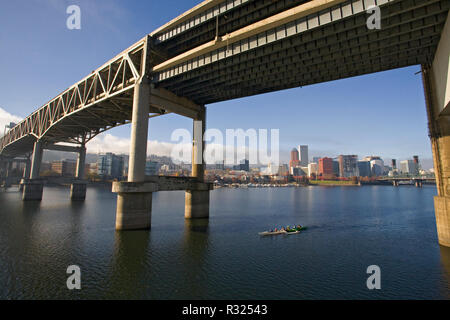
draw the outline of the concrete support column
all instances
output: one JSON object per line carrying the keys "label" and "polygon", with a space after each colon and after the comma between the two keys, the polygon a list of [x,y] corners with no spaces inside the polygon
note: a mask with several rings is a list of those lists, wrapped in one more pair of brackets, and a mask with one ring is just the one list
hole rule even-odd
{"label": "concrete support column", "polygon": [[43,147],[42,142],[38,140],[35,142],[32,157],[31,171],[29,180],[24,181],[23,194],[22,198],[26,201],[30,200],[38,201],[42,200],[43,188],[43,182],[39,180],[39,176],[43,153]]}
{"label": "concrete support column", "polygon": [[86,196],[87,183],[83,180],[85,175],[86,152],[86,148],[83,144],[80,149],[78,158],[77,162],[76,173],[76,181],[72,183],[70,196],[72,201],[81,201],[85,200]]}
{"label": "concrete support column", "polygon": [[[198,179],[196,181],[203,183],[204,179],[205,164],[203,158],[204,150],[205,146],[204,141],[204,135],[206,128],[206,109],[203,107],[203,111],[194,119],[193,136],[192,163],[192,176]],[[187,190],[185,194],[185,219],[192,219],[209,218],[209,201],[210,197],[209,190],[205,191],[201,190]]]}
{"label": "concrete support column", "polygon": [[7,169],[5,183],[5,188],[7,188],[11,187],[12,183],[12,174],[13,160],[9,160],[7,163]]}
{"label": "concrete support column", "polygon": [[433,61],[432,65],[423,65],[422,70],[423,80],[429,125],[429,131],[432,147],[438,195],[435,199],[435,208],[437,231],[440,245],[450,247],[450,63],[449,59],[450,53],[450,13],[449,11]]}
{"label": "concrete support column", "polygon": [[30,177],[31,171],[31,160],[29,156],[27,156],[26,164],[24,169],[22,178],[20,183],[19,190],[22,191],[23,191],[25,181]]}
{"label": "concrete support column", "polygon": [[145,188],[145,169],[147,153],[148,129],[148,119],[150,104],[151,87],[145,78],[135,86],[134,91],[132,122],[130,151],[129,160],[128,183],[119,183],[113,187],[113,192],[118,193],[116,217],[116,230],[126,230],[147,229],[151,229],[151,221],[152,189]]}

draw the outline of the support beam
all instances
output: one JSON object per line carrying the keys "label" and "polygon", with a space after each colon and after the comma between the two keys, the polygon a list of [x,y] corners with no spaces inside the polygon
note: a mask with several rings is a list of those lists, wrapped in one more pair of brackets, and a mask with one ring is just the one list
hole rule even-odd
{"label": "support beam", "polygon": [[116,215],[116,230],[128,230],[151,229],[151,217],[152,195],[153,189],[146,188],[145,181],[145,169],[147,152],[148,130],[148,117],[150,105],[150,84],[144,79],[135,86],[134,93],[132,123],[130,153],[128,179],[128,183],[119,183],[113,186],[113,192],[118,193]]}
{"label": "support beam", "polygon": [[423,81],[429,126],[429,133],[431,141],[438,194],[435,198],[435,208],[437,231],[439,243],[444,246],[450,247],[450,116],[446,115],[444,111],[448,107],[450,99],[450,67],[449,63],[450,49],[450,13],[449,13],[435,57],[432,65],[428,66],[422,65],[422,71]]}
{"label": "support beam", "polygon": [[43,147],[43,149],[55,151],[68,152],[79,153],[83,150],[81,150],[84,146],[79,147],[73,146],[64,145],[50,144],[45,144]]}
{"label": "support beam", "polygon": [[152,87],[151,92],[151,105],[154,107],[194,119],[198,118],[202,111],[203,107],[196,104],[188,99],[180,97],[171,92],[167,90],[162,88],[157,89]]}
{"label": "support beam", "polygon": [[24,182],[23,193],[22,199],[25,201],[38,201],[42,200],[43,188],[43,182],[39,180],[40,168],[42,160],[43,152],[43,143],[39,140],[35,142],[33,151],[31,168],[30,179]]}
{"label": "support beam", "polygon": [[[206,128],[206,110],[204,107],[202,111],[194,122],[193,134],[192,165],[192,176],[196,178],[197,181],[203,183],[204,179],[205,164],[203,158],[205,144],[204,141],[204,135]],[[196,190],[187,190],[185,194],[185,219],[192,219],[209,218],[209,205],[210,195],[209,190],[202,191]]]}

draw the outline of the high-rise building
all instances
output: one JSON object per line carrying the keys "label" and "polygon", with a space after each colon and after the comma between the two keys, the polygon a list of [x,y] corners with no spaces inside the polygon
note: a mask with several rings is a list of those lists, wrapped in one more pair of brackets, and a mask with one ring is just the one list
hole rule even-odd
{"label": "high-rise building", "polygon": [[358,159],[357,155],[341,155],[338,157],[339,165],[339,176],[347,178],[351,177],[358,176],[358,172],[357,165]]}
{"label": "high-rise building", "polygon": [[385,174],[385,168],[384,161],[378,156],[369,156],[365,158],[362,160],[370,161],[371,167],[371,172],[372,176],[383,176],[381,175]]}
{"label": "high-rise building", "polygon": [[319,175],[325,178],[330,178],[334,175],[333,172],[333,159],[325,157],[326,158],[323,158],[319,159]]}
{"label": "high-rise building", "polygon": [[99,156],[97,162],[97,171],[98,175],[104,178],[121,178],[123,175],[123,171],[124,161],[123,157],[116,155],[112,153],[108,153]]}
{"label": "high-rise building", "polygon": [[300,166],[303,167],[307,167],[309,163],[308,148],[308,146],[306,145],[301,145],[298,147]]}
{"label": "high-rise building", "polygon": [[249,172],[250,170],[249,164],[249,160],[245,159],[243,161],[242,159],[239,166],[239,170]]}
{"label": "high-rise building", "polygon": [[396,159],[392,159],[391,165],[392,163],[392,168],[393,170],[397,169],[397,163]]}
{"label": "high-rise building", "polygon": [[400,170],[402,174],[413,175],[417,175],[419,170],[418,171],[418,167],[415,161],[413,160],[405,160],[400,162]]}
{"label": "high-rise building", "polygon": [[289,165],[290,169],[298,166],[299,164],[299,154],[298,150],[294,148],[293,150],[292,148],[291,154],[290,161]]}
{"label": "high-rise building", "polygon": [[360,177],[370,177],[371,175],[371,166],[369,161],[361,160],[360,162],[359,160],[357,164],[358,168],[358,172]]}
{"label": "high-rise building", "polygon": [[340,174],[340,172],[339,161],[335,160],[332,161],[333,169],[333,173],[337,178]]}
{"label": "high-rise building", "polygon": [[319,169],[318,163],[309,163],[308,166],[308,173],[309,177],[316,176],[318,175]]}

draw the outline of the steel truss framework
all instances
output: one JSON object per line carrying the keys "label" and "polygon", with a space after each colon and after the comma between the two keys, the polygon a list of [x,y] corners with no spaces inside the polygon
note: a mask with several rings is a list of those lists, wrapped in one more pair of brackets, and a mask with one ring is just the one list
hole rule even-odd
{"label": "steel truss framework", "polygon": [[21,154],[26,150],[32,149],[32,144],[37,140],[43,140],[47,143],[65,142],[79,144],[86,143],[97,135],[113,127],[127,123],[131,120],[133,89],[136,83],[141,77],[145,71],[146,39],[143,39],[62,93],[25,119],[7,133],[0,141],[0,150],[6,154]]}

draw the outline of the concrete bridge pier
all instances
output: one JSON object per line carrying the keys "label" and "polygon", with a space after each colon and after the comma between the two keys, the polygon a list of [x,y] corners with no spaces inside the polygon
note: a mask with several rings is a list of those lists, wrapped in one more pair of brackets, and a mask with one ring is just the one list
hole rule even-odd
{"label": "concrete bridge pier", "polygon": [[415,186],[418,188],[422,188],[423,187],[423,183],[422,180],[416,180],[415,182]]}
{"label": "concrete bridge pier", "polygon": [[154,183],[145,183],[145,169],[147,152],[148,130],[148,118],[150,107],[150,98],[151,90],[150,85],[144,77],[134,88],[132,123],[129,165],[128,178],[128,182],[122,182],[114,183],[113,188],[113,192],[118,193],[116,215],[116,230],[128,230],[151,229],[151,224],[152,192],[157,191]]}
{"label": "concrete bridge pier", "polygon": [[397,180],[393,180],[393,185],[394,187],[398,187],[399,186],[399,182]]}
{"label": "concrete bridge pier", "polygon": [[31,169],[31,160],[29,156],[27,156],[26,163],[23,173],[22,179],[21,179],[19,187],[19,191],[23,192],[24,186],[25,181],[30,177]]}
{"label": "concrete bridge pier", "polygon": [[[206,110],[204,107],[197,118],[194,119],[193,134],[192,165],[192,177],[195,177],[198,182],[204,183],[204,176],[205,166],[203,158],[205,144],[203,138],[206,128]],[[209,218],[209,210],[210,194],[209,189],[205,190],[187,190],[185,194],[185,219],[196,219]]]}
{"label": "concrete bridge pier", "polygon": [[41,201],[43,192],[43,182],[39,178],[40,169],[42,160],[43,152],[43,146],[42,141],[39,140],[35,142],[32,157],[30,179],[25,180],[23,184],[23,192],[22,199],[25,201]]}
{"label": "concrete bridge pier", "polygon": [[86,156],[86,149],[85,145],[81,145],[80,149],[77,162],[76,173],[76,181],[73,182],[71,186],[71,191],[70,196],[72,201],[84,201],[86,197],[86,193],[87,185],[86,181],[84,181],[85,174]]}
{"label": "concrete bridge pier", "polygon": [[450,63],[449,59],[450,53],[450,14],[449,12],[432,65],[422,65],[422,72],[428,118],[429,132],[432,148],[438,195],[435,199],[435,210],[437,230],[439,242],[442,246],[450,247]]}
{"label": "concrete bridge pier", "polygon": [[12,159],[7,162],[6,171],[5,184],[5,188],[7,188],[11,187],[12,183],[11,181],[12,179],[12,175],[13,159]]}

